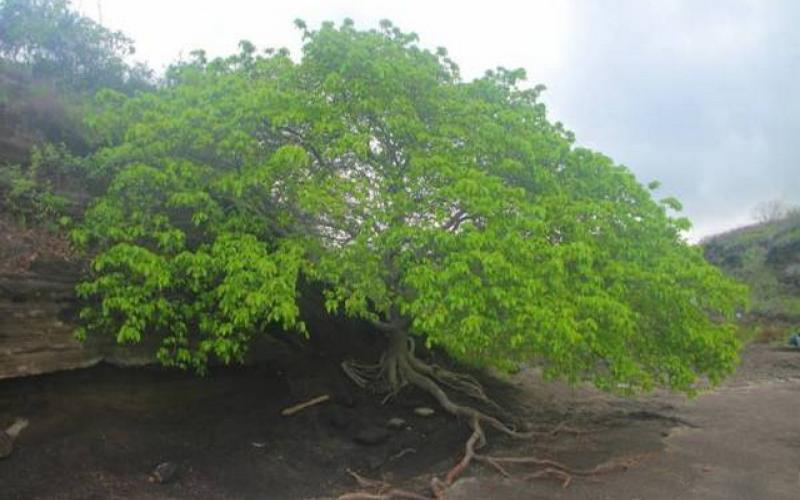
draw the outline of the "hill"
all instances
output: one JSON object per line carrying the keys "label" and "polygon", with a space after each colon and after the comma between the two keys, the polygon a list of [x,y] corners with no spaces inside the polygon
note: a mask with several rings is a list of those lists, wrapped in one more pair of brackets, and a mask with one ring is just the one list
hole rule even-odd
{"label": "hill", "polygon": [[760,326],[762,337],[779,338],[800,327],[800,210],[794,210],[782,218],[744,227],[708,238],[702,243],[706,258],[732,276],[747,284],[750,288],[750,310],[746,317],[746,323]]}

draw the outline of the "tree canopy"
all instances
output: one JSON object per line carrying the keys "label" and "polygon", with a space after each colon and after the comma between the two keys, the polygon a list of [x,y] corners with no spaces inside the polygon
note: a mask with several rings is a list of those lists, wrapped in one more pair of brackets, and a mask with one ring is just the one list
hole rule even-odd
{"label": "tree canopy", "polygon": [[162,338],[159,356],[165,363],[202,369],[212,355],[226,361],[241,360],[250,341],[272,323],[303,333],[299,302],[302,282],[323,290],[329,312],[370,320],[379,331],[403,332],[470,362],[509,369],[521,362],[540,362],[548,375],[592,381],[602,388],[638,390],[658,385],[689,391],[699,375],[717,381],[734,367],[738,348],[731,321],[744,296],[743,289],[710,265],[680,236],[689,223],[673,215],[680,205],[671,197],[660,201],[626,169],[602,154],[576,146],[572,133],[548,119],[538,88],[524,86],[524,71],[498,68],[473,81],[464,81],[446,51],[420,48],[416,37],[383,22],[378,30],[361,31],[349,21],[309,31],[301,22],[305,42],[299,63],[282,50],[259,53],[246,41],[236,56],[208,61],[202,53],[170,70],[167,85],[155,92],[129,97],[109,90],[98,97],[102,110],[92,121],[106,145],[88,161],[91,179],[102,193],[72,236],[94,255],[91,278],[78,289],[87,302],[82,333],[113,332],[122,343],[153,335]]}
{"label": "tree canopy", "polygon": [[105,87],[128,91],[145,88],[149,85],[150,70],[142,64],[129,64],[126,59],[134,53],[134,46],[131,40],[120,32],[112,31],[72,10],[68,0],[0,0],[0,60],[26,69],[36,78],[51,80],[70,90],[92,92]]}

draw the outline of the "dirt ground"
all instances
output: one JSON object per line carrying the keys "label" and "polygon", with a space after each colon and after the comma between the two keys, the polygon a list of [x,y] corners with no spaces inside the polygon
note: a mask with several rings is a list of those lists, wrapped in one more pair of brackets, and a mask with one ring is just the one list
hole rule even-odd
{"label": "dirt ground", "polygon": [[532,373],[521,374],[517,380],[531,401],[537,393],[543,405],[572,418],[578,427],[594,431],[582,436],[564,436],[547,443],[509,443],[492,454],[545,457],[588,469],[605,464],[628,464],[627,470],[583,478],[575,476],[566,489],[557,481],[524,480],[525,469],[514,469],[512,478],[506,479],[485,468],[473,468],[473,477],[458,481],[450,491],[449,500],[496,498],[511,500],[563,499],[654,500],[692,499],[703,500],[771,500],[800,498],[800,351],[753,343],[745,351],[738,372],[723,386],[690,399],[661,391],[635,400],[615,398],[590,389],[571,390],[559,384],[545,385]]}
{"label": "dirt ground", "polygon": [[[57,498],[71,499],[140,498],[144,499],[193,498],[225,499],[244,498],[291,499],[332,498],[358,488],[348,470],[425,494],[432,474],[442,477],[460,457],[469,432],[466,426],[438,412],[428,418],[415,415],[414,408],[436,405],[423,395],[408,391],[388,404],[350,387],[330,360],[324,359],[287,359],[258,367],[216,369],[206,378],[155,368],[124,369],[102,366],[85,370],[0,382],[0,426],[8,425],[17,417],[26,417],[31,424],[19,437],[13,454],[0,462],[0,497],[12,499]],[[746,349],[740,369],[724,386],[691,400],[667,393],[656,393],[634,400],[613,397],[588,388],[573,389],[543,382],[534,370],[522,371],[503,386],[491,381],[501,398],[532,423],[556,428],[562,422],[587,433],[563,433],[522,442],[491,435],[487,453],[499,456],[533,456],[558,460],[576,468],[590,469],[600,464],[618,465],[608,474],[572,478],[567,488],[556,478],[524,479],[538,468],[509,467],[510,479],[480,464],[473,465],[448,491],[449,500],[506,499],[800,499],[800,353],[755,343]],[[280,416],[281,409],[324,392],[333,399],[289,417]],[[163,485],[148,480],[155,466],[165,461],[177,465],[174,477]],[[401,429],[387,429],[386,422],[395,416],[407,421]]]}

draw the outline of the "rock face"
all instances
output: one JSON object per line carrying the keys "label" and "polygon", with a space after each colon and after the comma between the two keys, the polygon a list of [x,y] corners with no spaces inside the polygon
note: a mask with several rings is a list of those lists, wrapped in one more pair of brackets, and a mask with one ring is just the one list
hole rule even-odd
{"label": "rock face", "polygon": [[[91,366],[100,362],[125,366],[156,363],[155,355],[160,339],[149,336],[137,344],[118,345],[112,335],[91,336],[84,344],[74,339],[79,305],[74,291],[83,274],[84,263],[76,261],[65,238],[35,229],[22,229],[10,221],[0,210],[0,380]],[[315,353],[336,366],[346,357],[372,358],[383,348],[367,323],[329,316],[325,311],[323,295],[315,290],[307,290],[303,305],[304,319],[311,332],[311,340],[306,345],[296,335],[274,329],[259,337],[250,347],[245,363],[274,362],[286,356],[288,349],[303,349],[312,344]],[[349,382],[340,377],[333,379],[336,385],[333,395],[337,403],[350,407],[355,403]],[[297,387],[298,397],[308,397],[308,388]],[[222,363],[212,359],[210,363]],[[297,378],[306,382],[308,378]]]}
{"label": "rock face", "polygon": [[74,288],[80,277],[79,265],[66,262],[53,261],[49,262],[34,261],[27,271],[16,273],[0,274],[0,379],[31,375],[90,366],[102,361],[123,365],[145,364],[153,361],[152,346],[117,346],[112,338],[92,339],[83,345],[73,337],[77,307]]}

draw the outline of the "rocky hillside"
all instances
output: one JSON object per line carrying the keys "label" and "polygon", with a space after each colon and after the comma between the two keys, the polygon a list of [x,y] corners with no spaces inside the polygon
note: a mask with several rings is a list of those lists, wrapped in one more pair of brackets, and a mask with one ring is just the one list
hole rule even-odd
{"label": "rocky hillside", "polygon": [[30,150],[33,145],[48,142],[66,145],[70,150],[82,153],[88,150],[84,127],[80,113],[82,104],[77,96],[58,91],[54,81],[43,78],[35,78],[23,69],[5,64],[0,59],[0,165],[26,164],[30,158]]}
{"label": "rocky hillside", "polygon": [[74,291],[85,264],[70,254],[68,245],[64,237],[42,228],[22,228],[0,212],[0,379],[45,373],[94,365],[102,361],[114,364],[145,364],[153,361],[153,344],[118,346],[110,336],[93,338],[85,343],[78,342],[74,337],[78,305]]}
{"label": "rocky hillside", "polygon": [[741,228],[709,238],[703,244],[707,259],[738,279],[749,285],[751,289],[751,306],[749,318],[772,322],[787,328],[800,328],[800,211],[796,210],[780,219]]}

